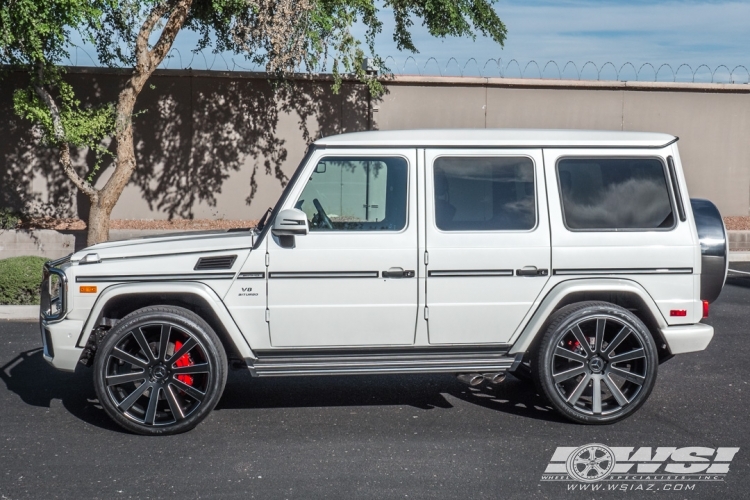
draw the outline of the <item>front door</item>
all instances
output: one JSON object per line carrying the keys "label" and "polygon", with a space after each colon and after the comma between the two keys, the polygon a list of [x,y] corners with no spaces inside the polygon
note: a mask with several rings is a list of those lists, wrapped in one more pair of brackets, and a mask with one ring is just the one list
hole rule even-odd
{"label": "front door", "polygon": [[271,342],[274,347],[401,345],[413,345],[416,325],[418,282],[417,276],[416,155],[414,150],[380,150],[374,151],[352,150],[321,150],[314,154],[299,182],[282,208],[298,208],[308,215],[310,234],[294,237],[293,245],[269,234],[267,246],[268,258],[268,299]]}
{"label": "front door", "polygon": [[507,343],[548,280],[550,272],[550,235],[541,150],[427,150],[425,155],[427,196],[426,247],[428,254],[426,298],[429,340],[431,344]]}

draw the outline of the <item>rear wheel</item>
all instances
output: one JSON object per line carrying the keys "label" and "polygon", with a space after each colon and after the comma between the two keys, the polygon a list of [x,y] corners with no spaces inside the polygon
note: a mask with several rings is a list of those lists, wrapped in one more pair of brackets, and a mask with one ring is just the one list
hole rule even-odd
{"label": "rear wheel", "polygon": [[219,339],[207,323],[194,313],[179,307],[158,306],[141,309],[123,318],[107,335],[97,351],[94,369],[94,384],[100,402],[110,417],[123,427],[133,432],[152,435],[176,434],[192,429],[206,417],[219,401],[226,382],[227,372],[227,360]]}
{"label": "rear wheel", "polygon": [[646,401],[654,385],[657,373],[658,357],[653,338],[643,323],[630,311],[606,302],[585,302],[566,306],[556,313],[543,337],[534,360],[533,375],[541,391],[561,414],[576,422],[590,424],[611,423],[629,416]]}

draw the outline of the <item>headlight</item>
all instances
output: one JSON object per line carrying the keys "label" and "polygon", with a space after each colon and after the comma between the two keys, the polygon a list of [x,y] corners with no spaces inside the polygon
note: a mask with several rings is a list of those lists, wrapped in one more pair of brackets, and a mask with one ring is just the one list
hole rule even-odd
{"label": "headlight", "polygon": [[43,279],[41,285],[41,289],[40,312],[43,319],[48,322],[54,322],[62,320],[67,310],[67,278],[63,270],[54,267],[63,264],[69,260],[70,256],[66,258],[45,263],[43,270]]}

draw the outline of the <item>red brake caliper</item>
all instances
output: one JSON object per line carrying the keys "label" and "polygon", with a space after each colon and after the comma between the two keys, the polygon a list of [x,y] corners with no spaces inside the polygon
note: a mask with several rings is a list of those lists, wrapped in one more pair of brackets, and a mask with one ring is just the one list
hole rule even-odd
{"label": "red brake caliper", "polygon": [[[178,367],[182,367],[191,366],[193,363],[188,352],[178,359],[174,364]],[[178,374],[176,378],[187,385],[192,386],[193,384],[193,379],[192,375],[184,374]],[[179,351],[183,344],[179,341],[175,341],[175,351]]]}

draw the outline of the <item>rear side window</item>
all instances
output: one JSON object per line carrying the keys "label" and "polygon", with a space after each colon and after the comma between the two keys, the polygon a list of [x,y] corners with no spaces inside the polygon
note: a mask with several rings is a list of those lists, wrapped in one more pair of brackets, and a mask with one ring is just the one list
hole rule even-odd
{"label": "rear side window", "polygon": [[534,167],[532,160],[526,157],[440,157],[434,161],[434,182],[435,220],[438,228],[447,231],[474,231],[529,230],[536,226]]}
{"label": "rear side window", "polygon": [[558,181],[562,199],[564,218],[567,228],[574,230],[614,230],[665,229],[672,228],[675,223],[665,172],[664,164],[660,160],[651,158],[567,158],[559,161],[557,168]]}

